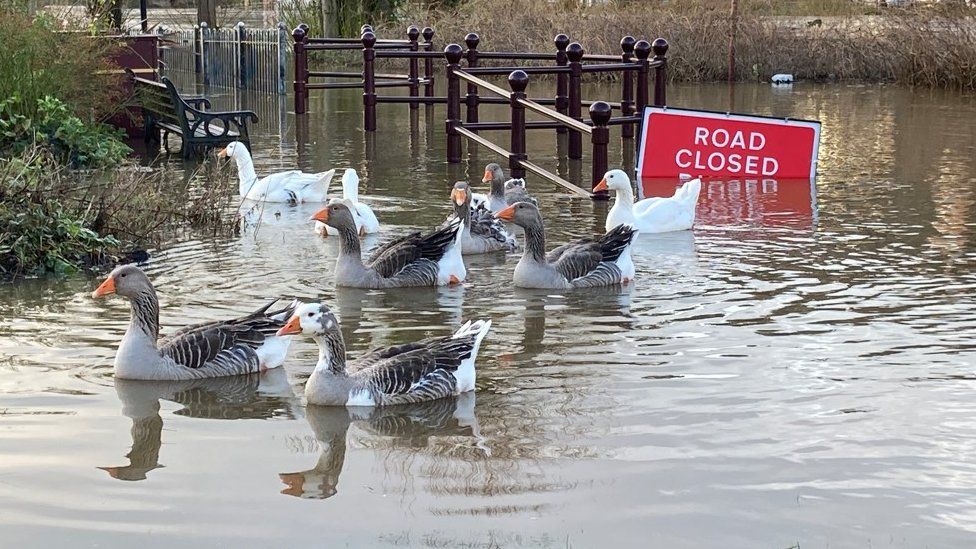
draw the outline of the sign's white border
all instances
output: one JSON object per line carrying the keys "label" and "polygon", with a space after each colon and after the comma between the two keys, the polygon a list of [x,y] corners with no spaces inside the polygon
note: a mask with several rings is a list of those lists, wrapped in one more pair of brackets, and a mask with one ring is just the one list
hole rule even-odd
{"label": "sign's white border", "polygon": [[[651,115],[655,113],[702,118],[743,121],[782,126],[799,126],[812,128],[814,132],[814,144],[812,153],[810,179],[814,180],[816,175],[821,127],[821,123],[817,121],[749,115],[702,110],[648,106],[644,109],[635,180],[640,180],[642,171],[650,119]],[[691,174],[695,177],[699,174]]]}

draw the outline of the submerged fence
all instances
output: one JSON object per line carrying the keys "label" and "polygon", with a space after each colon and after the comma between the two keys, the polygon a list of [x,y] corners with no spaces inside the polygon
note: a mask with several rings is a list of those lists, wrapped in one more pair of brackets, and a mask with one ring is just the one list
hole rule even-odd
{"label": "submerged fence", "polygon": [[206,86],[214,86],[243,89],[283,95],[286,90],[285,86],[290,35],[283,23],[272,29],[249,29],[239,22],[235,27],[214,29],[204,24],[193,29],[163,32],[163,40],[160,47],[161,72],[180,85],[192,82]]}

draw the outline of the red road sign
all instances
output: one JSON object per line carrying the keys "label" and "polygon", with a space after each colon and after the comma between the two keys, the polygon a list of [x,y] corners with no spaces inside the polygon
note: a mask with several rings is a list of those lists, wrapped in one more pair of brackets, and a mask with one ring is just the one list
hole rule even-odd
{"label": "red road sign", "polygon": [[821,124],[816,121],[796,120],[661,107],[646,107],[639,152],[637,173],[640,178],[675,177],[680,175],[748,178],[811,179],[815,177]]}

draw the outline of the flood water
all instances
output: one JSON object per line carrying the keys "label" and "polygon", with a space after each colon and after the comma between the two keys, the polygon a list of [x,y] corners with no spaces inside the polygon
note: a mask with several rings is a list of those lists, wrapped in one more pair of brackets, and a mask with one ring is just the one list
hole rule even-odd
{"label": "flood water", "polygon": [[[708,183],[702,195],[728,208],[702,217],[693,232],[642,236],[634,249],[639,278],[632,289],[563,293],[512,289],[510,282],[517,255],[470,257],[468,282],[456,289],[373,291],[334,288],[332,274],[338,241],[315,236],[306,220],[316,206],[273,207],[263,224],[233,239],[185,239],[153,251],[146,268],[159,290],[164,333],[184,324],[248,313],[275,295],[325,301],[337,309],[350,352],[449,333],[466,319],[492,318],[494,328],[481,352],[476,394],[414,407],[371,412],[306,408],[301,389],[317,357],[311,340],[297,339],[285,367],[254,377],[164,384],[113,380],[111,359],[130,318],[123,299],[92,300],[93,277],[25,281],[0,287],[0,538],[4,547],[100,546],[181,547],[764,547],[768,548],[967,547],[976,534],[976,97],[875,86],[797,86],[788,91],[745,85],[736,89],[735,111],[822,120],[823,128],[815,205],[755,215],[750,188]],[[405,105],[382,105],[375,139],[363,138],[360,96],[353,92],[312,92],[311,113],[301,125],[276,98],[250,98],[263,120],[252,130],[258,174],[298,166],[310,171],[351,165],[361,171],[363,200],[374,206],[388,235],[441,222],[447,213],[449,188],[456,177],[478,182],[491,153],[482,150],[458,167],[444,163],[443,109],[417,111],[414,127]],[[601,231],[607,208],[529,177],[529,188],[540,198],[552,244]],[[728,110],[725,86],[674,86],[668,99],[676,106]],[[530,157],[561,174],[589,174],[589,166],[559,161],[552,133],[530,133]],[[615,136],[611,165],[633,158],[622,147]],[[605,97],[612,92],[596,87],[586,97]]]}

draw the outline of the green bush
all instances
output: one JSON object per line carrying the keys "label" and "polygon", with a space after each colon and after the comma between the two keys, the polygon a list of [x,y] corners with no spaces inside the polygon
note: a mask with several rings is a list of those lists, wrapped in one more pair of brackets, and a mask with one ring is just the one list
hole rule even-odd
{"label": "green bush", "polygon": [[54,161],[42,152],[35,150],[18,157],[0,159],[0,275],[6,278],[47,273],[68,273],[76,271],[79,267],[101,263],[110,251],[118,247],[119,243],[113,236],[102,236],[86,226],[94,220],[62,201],[62,193],[58,192],[59,181],[57,172],[51,170],[50,163]]}
{"label": "green bush", "polygon": [[119,165],[131,150],[122,140],[122,133],[116,129],[100,123],[87,124],[69,112],[67,105],[55,97],[46,96],[39,99],[34,119],[19,113],[31,110],[23,107],[21,97],[16,96],[0,101],[0,151],[5,149],[20,152],[36,144],[49,146],[58,157],[73,167],[107,167]]}

